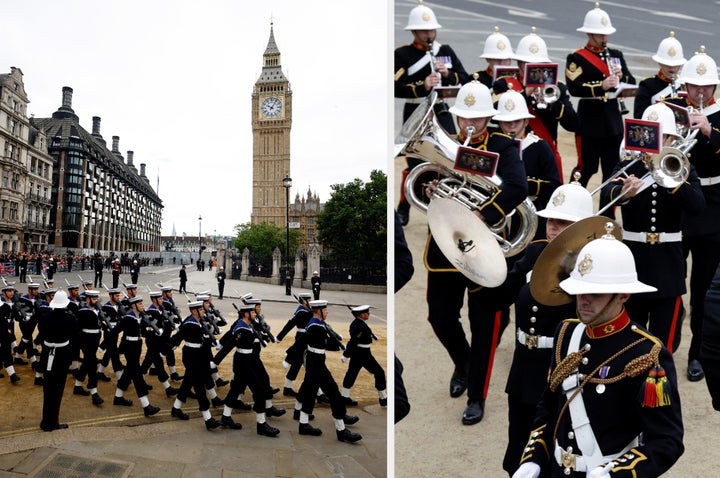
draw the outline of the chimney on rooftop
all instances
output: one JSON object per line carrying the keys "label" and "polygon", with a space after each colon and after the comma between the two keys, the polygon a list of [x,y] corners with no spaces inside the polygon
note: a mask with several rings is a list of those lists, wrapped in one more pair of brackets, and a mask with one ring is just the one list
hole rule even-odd
{"label": "chimney on rooftop", "polygon": [[134,152],[132,151],[127,151],[127,164],[128,166],[133,167],[133,160]]}
{"label": "chimney on rooftop", "polygon": [[119,148],[118,150],[119,144],[119,136],[113,136],[112,139],[112,152],[115,153],[119,153]]}
{"label": "chimney on rooftop", "polygon": [[146,177],[146,164],[144,163],[140,163],[140,176],[144,178]]}
{"label": "chimney on rooftop", "polygon": [[92,119],[92,125],[93,123],[92,130],[92,135],[95,136],[100,136],[100,128],[101,118],[98,116],[94,116]]}
{"label": "chimney on rooftop", "polygon": [[62,106],[63,108],[72,109],[72,101],[73,89],[70,87],[66,86],[62,88]]}

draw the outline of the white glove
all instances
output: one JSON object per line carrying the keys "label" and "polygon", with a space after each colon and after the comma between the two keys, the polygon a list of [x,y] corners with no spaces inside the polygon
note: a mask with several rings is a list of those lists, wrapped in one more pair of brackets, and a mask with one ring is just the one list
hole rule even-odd
{"label": "white glove", "polygon": [[612,462],[607,465],[597,467],[592,470],[588,472],[587,477],[590,478],[609,478],[610,476],[609,472],[615,467],[615,463]]}
{"label": "white glove", "polygon": [[539,465],[533,462],[527,462],[522,464],[512,476],[512,478],[538,478],[541,470]]}
{"label": "white glove", "polygon": [[283,369],[288,369],[290,366],[290,364],[284,360],[283,359],[282,364]]}
{"label": "white glove", "polygon": [[222,349],[222,345],[218,343],[214,345],[215,349],[219,351]]}
{"label": "white glove", "polygon": [[349,359],[346,356],[342,355],[341,358],[342,363],[344,363]]}

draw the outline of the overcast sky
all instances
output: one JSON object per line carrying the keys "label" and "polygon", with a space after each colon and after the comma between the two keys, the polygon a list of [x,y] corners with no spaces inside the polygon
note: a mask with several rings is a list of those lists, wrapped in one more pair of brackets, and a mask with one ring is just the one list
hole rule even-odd
{"label": "overcast sky", "polygon": [[101,134],[111,149],[113,136],[119,136],[119,150],[127,160],[127,150],[134,151],[134,166],[145,163],[147,176],[159,195],[164,202],[162,234],[198,234],[202,215],[202,234],[233,234],[234,225],[250,221],[252,202],[252,162],[251,93],[262,68],[262,59],[269,37],[271,20],[285,75],[293,91],[293,121],[291,133],[291,203],[297,192],[304,196],[310,188],[324,202],[329,199],[332,184],[346,183],[358,178],[368,182],[371,169],[387,170],[390,137],[388,120],[392,103],[389,99],[390,56],[389,25],[390,7],[383,1],[363,2],[267,0],[255,3],[227,0],[190,1],[186,0],[46,0],[5,2],[2,8],[2,46],[0,50],[0,72],[9,73],[11,65],[20,68],[29,99],[28,114],[47,118],[61,106],[63,86],[73,87],[73,108],[85,130],[92,131],[92,116],[101,116]]}

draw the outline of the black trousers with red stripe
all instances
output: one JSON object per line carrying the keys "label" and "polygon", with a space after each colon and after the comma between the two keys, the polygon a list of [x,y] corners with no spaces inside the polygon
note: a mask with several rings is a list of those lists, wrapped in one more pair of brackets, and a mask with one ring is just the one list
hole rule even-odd
{"label": "black trousers with red stripe", "polygon": [[[493,297],[493,289],[481,288],[466,278],[460,272],[428,272],[427,300],[428,306],[428,319],[436,335],[449,354],[457,369],[468,371],[468,400],[475,401],[487,398],[495,352],[503,327],[503,311],[495,309]],[[471,336],[468,341],[461,322],[461,312],[466,291],[468,292],[468,312]]]}
{"label": "black trousers with red stripe", "polygon": [[646,294],[633,294],[625,305],[630,318],[646,328],[654,335],[659,338],[670,352],[676,351],[680,344],[682,323],[685,312],[682,296],[660,298],[646,297]]}

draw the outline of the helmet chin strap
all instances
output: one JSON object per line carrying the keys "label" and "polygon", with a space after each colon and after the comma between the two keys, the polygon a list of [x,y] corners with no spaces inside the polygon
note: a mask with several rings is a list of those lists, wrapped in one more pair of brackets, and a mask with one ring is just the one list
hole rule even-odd
{"label": "helmet chin strap", "polygon": [[[586,323],[586,326],[593,327],[597,323],[601,316],[606,313],[613,304],[617,298],[619,294],[615,292],[612,297],[608,302],[590,321]],[[580,315],[578,311],[578,316]]]}

